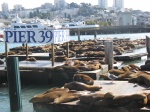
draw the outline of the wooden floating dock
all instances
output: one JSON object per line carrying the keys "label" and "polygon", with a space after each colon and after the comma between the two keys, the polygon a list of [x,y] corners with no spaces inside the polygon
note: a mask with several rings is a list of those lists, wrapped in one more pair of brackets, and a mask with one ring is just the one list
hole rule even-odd
{"label": "wooden floating dock", "polygon": [[[50,60],[50,58],[49,53],[33,53],[30,55],[27,56],[30,57],[34,57],[38,60]],[[26,60],[26,55],[25,54],[23,55],[9,55],[9,57],[18,57],[20,61],[22,60]],[[1,58],[4,58],[6,56],[1,56]]]}
{"label": "wooden floating dock", "polygon": [[148,53],[127,53],[125,54],[119,55],[115,55],[114,58],[116,61],[128,61],[132,60],[139,59],[143,56],[147,56]]}
{"label": "wooden floating dock", "polygon": [[[95,80],[94,85],[98,85],[102,86],[102,89],[97,93],[104,93],[111,92],[115,95],[126,95],[130,94],[141,93],[145,92],[146,93],[150,93],[150,90],[146,90],[144,85],[140,86],[139,85],[135,87],[133,83],[128,83],[128,81],[114,81],[114,84],[111,83],[111,81],[96,81]],[[90,105],[81,104],[78,99],[77,101],[67,102],[69,103],[55,104],[51,103],[47,104],[41,103],[34,103],[33,106],[35,111],[38,112],[88,112],[89,108],[90,110]],[[112,108],[104,107],[95,108],[93,107],[90,112],[150,112],[150,107],[138,108],[134,108],[116,107]]]}
{"label": "wooden floating dock", "polygon": [[[57,67],[55,66],[60,66],[64,64],[64,62],[55,62],[54,66],[52,66],[51,61],[42,60],[39,60],[35,61],[20,61],[19,64],[20,75],[22,84],[51,84],[51,82],[58,83],[60,83],[61,85],[67,82],[69,82],[63,76],[63,73],[66,73],[69,77],[69,78],[71,82],[75,73],[72,71],[73,72],[66,71],[57,71],[53,72],[52,68]],[[99,78],[102,73],[106,73],[108,70],[108,65],[102,65],[103,70],[100,69],[91,71],[83,71],[78,73],[83,73],[88,75],[92,77],[94,80],[99,79]],[[5,68],[6,68],[6,63],[0,65],[0,74],[2,74],[6,76],[6,72],[7,72]],[[60,82],[64,82],[62,84]],[[48,71],[45,70],[48,69]]]}

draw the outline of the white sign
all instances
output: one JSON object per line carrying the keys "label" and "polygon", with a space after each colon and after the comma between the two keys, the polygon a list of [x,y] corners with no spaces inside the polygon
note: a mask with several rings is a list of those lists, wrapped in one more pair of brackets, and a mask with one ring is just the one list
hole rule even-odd
{"label": "white sign", "polygon": [[4,33],[4,39],[6,43],[49,43],[47,44],[55,43],[53,44],[61,43],[69,41],[69,30],[5,30]]}

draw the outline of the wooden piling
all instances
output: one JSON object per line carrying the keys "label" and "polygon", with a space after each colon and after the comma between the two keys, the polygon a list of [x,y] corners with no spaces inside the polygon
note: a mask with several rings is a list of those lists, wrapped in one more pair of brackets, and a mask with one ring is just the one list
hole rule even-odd
{"label": "wooden piling", "polygon": [[51,59],[52,63],[52,66],[54,66],[54,59],[55,61],[54,56],[54,52],[55,54],[54,49],[54,44],[51,44],[52,48],[52,52],[51,50],[52,54],[52,61]]}
{"label": "wooden piling", "polygon": [[28,57],[28,44],[26,44],[26,60]]}
{"label": "wooden piling", "polygon": [[66,47],[67,51],[67,56],[69,59],[69,42],[67,42],[66,45],[67,49]]}
{"label": "wooden piling", "polygon": [[98,32],[94,31],[94,39],[96,39],[97,35],[97,33]]}
{"label": "wooden piling", "polygon": [[113,68],[113,41],[105,41],[105,63],[108,64],[108,70],[109,70]]}
{"label": "wooden piling", "polygon": [[80,29],[78,29],[78,41],[80,41]]}
{"label": "wooden piling", "polygon": [[8,45],[5,41],[5,54],[7,58],[8,56]]}
{"label": "wooden piling", "polygon": [[6,59],[7,68],[6,66],[7,70],[7,78],[9,91],[10,105],[11,111],[21,111],[22,109],[22,104],[21,95],[21,91],[20,76],[18,64],[18,57],[9,57],[7,58]]}
{"label": "wooden piling", "polygon": [[148,55],[149,58],[150,56],[150,37],[146,36],[146,47]]}

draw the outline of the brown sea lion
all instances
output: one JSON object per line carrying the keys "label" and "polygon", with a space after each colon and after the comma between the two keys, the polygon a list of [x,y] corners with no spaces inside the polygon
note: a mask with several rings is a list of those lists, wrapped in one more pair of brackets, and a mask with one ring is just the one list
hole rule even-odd
{"label": "brown sea lion", "polygon": [[74,90],[81,91],[85,90],[92,91],[99,91],[102,87],[99,86],[89,85],[79,82],[75,81],[69,83],[66,83],[64,86],[64,88],[68,88],[70,90]]}
{"label": "brown sea lion", "polygon": [[131,95],[124,95],[114,96],[113,99],[106,99],[100,100],[95,102],[94,105],[103,107],[137,107],[137,108],[145,106],[147,103],[147,96],[144,94],[133,94]]}
{"label": "brown sea lion", "polygon": [[100,64],[89,64],[87,65],[90,70],[92,71],[93,70],[97,70],[102,68],[102,65]]}
{"label": "brown sea lion", "polygon": [[61,62],[69,60],[67,59],[69,58],[64,55],[60,56],[56,56],[55,59],[56,62]]}
{"label": "brown sea lion", "polygon": [[108,99],[113,99],[114,95],[110,92],[109,92],[105,94],[101,93],[94,93],[86,95],[84,95],[80,96],[80,103],[87,104],[91,103],[92,102],[96,102],[97,100]]}
{"label": "brown sea lion", "polygon": [[[129,64],[128,66],[129,66],[133,69],[137,71],[141,70],[139,69],[141,68],[133,64]],[[131,70],[131,69],[130,68],[130,70]]]}
{"label": "brown sea lion", "polygon": [[147,105],[150,105],[150,93],[144,93],[147,97]]}
{"label": "brown sea lion", "polygon": [[120,74],[117,79],[118,79],[131,78],[131,75],[135,73],[134,72],[128,71],[127,70],[124,74]]}
{"label": "brown sea lion", "polygon": [[63,94],[69,91],[67,88],[61,88],[63,89],[58,88],[55,88],[51,89],[43,93],[36,95],[28,101],[31,103],[41,103],[39,102],[46,103],[53,102],[54,100],[55,99],[59,97]]}
{"label": "brown sea lion", "polygon": [[145,63],[145,65],[141,65],[140,67],[141,69],[139,70],[145,71],[143,70],[148,71],[150,71],[150,60],[147,60]]}
{"label": "brown sea lion", "polygon": [[129,71],[129,67],[127,66],[123,66],[122,69],[124,71]]}
{"label": "brown sea lion", "polygon": [[133,83],[144,84],[148,86],[149,88],[150,86],[150,74],[145,72],[140,71],[136,73],[137,77],[129,79],[129,82]]}
{"label": "brown sea lion", "polygon": [[71,90],[73,91],[69,91],[63,94],[59,97],[54,100],[54,103],[57,104],[64,103],[72,101],[79,99],[80,95],[81,97],[81,92],[75,91]]}
{"label": "brown sea lion", "polygon": [[73,81],[76,81],[84,83],[88,85],[93,85],[94,84],[94,80],[90,77],[88,75],[82,74],[75,74],[73,78]]}
{"label": "brown sea lion", "polygon": [[112,74],[117,75],[117,76],[121,74],[124,74],[125,72],[125,71],[117,69],[112,69],[108,71],[110,72],[108,73]]}
{"label": "brown sea lion", "polygon": [[36,58],[32,57],[28,58],[27,57],[26,61],[36,61]]}
{"label": "brown sea lion", "polygon": [[147,104],[147,96],[144,94],[134,94],[130,95],[123,95],[115,96],[113,99],[113,106],[119,107],[123,106],[130,107],[141,107]]}

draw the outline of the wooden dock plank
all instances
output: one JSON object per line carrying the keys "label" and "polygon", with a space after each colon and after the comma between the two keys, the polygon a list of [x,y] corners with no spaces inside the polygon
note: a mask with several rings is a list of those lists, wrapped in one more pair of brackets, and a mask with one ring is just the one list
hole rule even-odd
{"label": "wooden dock plank", "polygon": [[[114,81],[114,83],[111,83],[110,79],[109,81],[105,80],[106,81],[94,81],[94,85],[98,85],[102,86],[102,89],[95,93],[104,93],[111,92],[115,95],[127,95],[137,93],[141,93],[145,92],[146,93],[150,93],[150,90],[145,90],[146,87],[142,85],[143,86],[134,86],[134,84],[132,83],[128,83],[128,81]],[[74,110],[78,112],[87,112],[88,108],[89,110],[90,105],[81,104],[78,100],[71,102],[59,104],[59,105],[51,103],[50,104],[38,103],[34,103],[33,106],[35,111],[36,109],[36,112],[43,112],[40,110],[44,110],[44,112],[62,112],[61,108],[65,112],[74,112]],[[146,106],[148,107],[140,108],[133,108],[118,107],[111,108],[105,107],[91,108],[93,109],[89,112],[100,112],[98,111],[105,112],[148,112],[150,111],[150,107]]]}
{"label": "wooden dock plank", "polygon": [[146,56],[148,54],[146,53],[125,53],[127,54],[119,55],[115,55],[114,58],[116,61],[126,61],[138,59],[142,57],[142,56]]}

